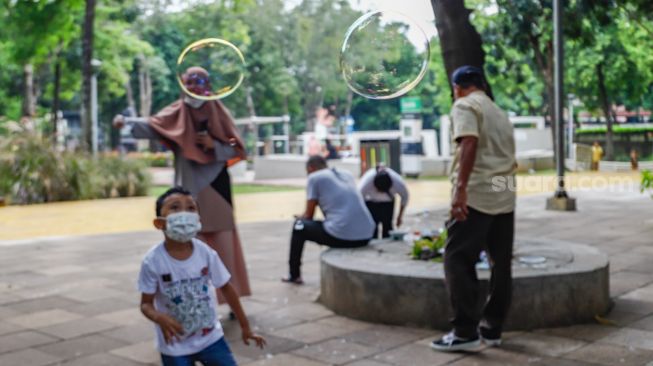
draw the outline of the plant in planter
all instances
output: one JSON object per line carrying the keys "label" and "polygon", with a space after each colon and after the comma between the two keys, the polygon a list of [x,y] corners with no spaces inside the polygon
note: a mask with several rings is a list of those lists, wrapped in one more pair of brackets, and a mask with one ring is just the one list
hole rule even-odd
{"label": "plant in planter", "polygon": [[411,253],[412,258],[416,260],[431,260],[441,262],[442,260],[442,250],[444,247],[447,237],[447,233],[446,229],[442,229],[439,234],[432,236],[422,236],[414,241]]}
{"label": "plant in planter", "polygon": [[645,171],[642,171],[642,176],[640,188],[642,193],[647,192],[651,194],[651,198],[653,198],[653,172],[647,170],[643,170]]}

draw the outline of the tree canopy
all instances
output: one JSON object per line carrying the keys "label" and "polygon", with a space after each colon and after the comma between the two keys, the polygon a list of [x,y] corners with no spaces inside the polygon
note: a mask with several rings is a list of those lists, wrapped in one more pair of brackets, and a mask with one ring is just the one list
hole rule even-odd
{"label": "tree canopy", "polygon": [[[294,133],[311,128],[316,106],[334,106],[338,115],[351,114],[356,122],[356,129],[397,129],[400,116],[398,100],[370,100],[351,93],[340,73],[339,54],[346,30],[363,13],[344,0],[304,0],[292,8],[282,0],[233,0],[172,2],[167,0],[98,0],[96,10],[94,32],[94,57],[102,61],[98,73],[101,125],[108,130],[113,115],[130,105],[144,115],[158,110],[178,98],[180,93],[175,74],[176,60],[181,51],[193,41],[209,37],[227,39],[241,49],[247,61],[244,85],[223,101],[237,116],[290,114]],[[623,104],[630,108],[653,108],[653,10],[650,0],[571,0],[565,2],[566,90],[579,98],[588,110],[602,115],[610,112],[604,105]],[[81,102],[82,26],[84,19],[84,0],[4,0],[0,9],[0,63],[0,120],[17,120],[27,112],[25,100],[29,99],[38,117],[50,110],[58,90],[62,110],[79,110]],[[483,41],[485,67],[497,104],[517,115],[549,115],[552,84],[551,0],[466,0],[465,5],[472,10],[470,20]],[[407,95],[421,97],[427,129],[451,107],[451,93],[438,38],[431,39],[431,56],[426,77]],[[61,71],[60,88],[55,88],[56,65]],[[28,68],[32,70],[31,80],[26,77]],[[393,46],[402,53],[400,42]]]}

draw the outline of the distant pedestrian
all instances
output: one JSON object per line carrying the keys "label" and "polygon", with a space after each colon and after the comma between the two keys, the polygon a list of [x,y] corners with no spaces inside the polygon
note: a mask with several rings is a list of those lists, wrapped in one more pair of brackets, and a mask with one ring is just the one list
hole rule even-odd
{"label": "distant pedestrian", "polygon": [[631,169],[634,170],[638,170],[638,154],[637,150],[633,149],[631,149],[630,156]]}
{"label": "distant pedestrian", "polygon": [[598,171],[599,169],[599,164],[602,158],[604,153],[603,150],[598,141],[594,141],[593,145],[591,150],[592,154],[591,170],[594,171]]}
{"label": "distant pedestrian", "polygon": [[326,159],[329,160],[339,159],[340,157],[338,152],[336,148],[332,143],[330,139],[326,139],[325,142],[325,150],[324,154]]}

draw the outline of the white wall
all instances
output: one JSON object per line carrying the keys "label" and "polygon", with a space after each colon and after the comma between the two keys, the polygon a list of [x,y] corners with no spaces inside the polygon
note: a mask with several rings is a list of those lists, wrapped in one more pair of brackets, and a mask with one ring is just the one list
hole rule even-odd
{"label": "white wall", "polygon": [[[551,129],[543,126],[543,118],[535,116],[524,116],[522,117],[510,117],[511,122],[515,125],[526,123],[534,123],[538,126],[535,128],[515,128],[514,133],[516,148],[516,152],[519,153],[536,150],[541,151],[553,151]],[[442,157],[450,156],[453,152],[453,148],[451,140],[450,124],[452,120],[446,115],[441,118],[440,131],[440,142],[442,149]]]}

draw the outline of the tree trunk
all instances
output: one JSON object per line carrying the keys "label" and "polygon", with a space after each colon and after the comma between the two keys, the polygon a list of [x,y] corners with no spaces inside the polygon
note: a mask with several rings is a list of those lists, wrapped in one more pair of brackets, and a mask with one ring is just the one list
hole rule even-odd
{"label": "tree trunk", "polygon": [[57,127],[59,108],[60,110],[60,91],[61,69],[61,64],[59,61],[57,55],[57,60],[55,61],[54,80],[53,92],[52,117],[52,124],[53,132],[52,137],[56,145],[58,131]]}
{"label": "tree trunk", "polygon": [[139,75],[140,103],[140,113],[141,117],[149,117],[151,113],[152,95],[152,86],[150,74],[146,58],[142,57],[140,62]]}
{"label": "tree trunk", "polygon": [[22,107],[22,116],[31,119],[36,116],[36,102],[34,92],[34,72],[32,64],[26,64],[23,69],[24,83],[24,97]]}
{"label": "tree trunk", "polygon": [[[449,83],[451,86],[451,76],[455,69],[461,66],[470,65],[483,69],[485,58],[485,53],[482,48],[482,39],[478,33],[471,24],[469,20],[470,10],[465,7],[464,0],[431,0],[432,5],[436,21],[436,26],[440,40],[440,44]],[[487,92],[490,97],[494,97],[488,82],[487,88]]]}
{"label": "tree trunk", "polygon": [[82,127],[81,148],[85,151],[90,151],[92,144],[91,90],[91,81],[93,73],[92,59],[93,55],[94,25],[96,0],[86,0],[86,4],[82,38],[82,113],[81,117]]}
{"label": "tree trunk", "polygon": [[351,114],[351,110],[353,99],[353,93],[349,88],[348,90],[347,97],[344,115],[346,117],[344,118],[349,118],[350,114]]}
{"label": "tree trunk", "polygon": [[614,156],[613,131],[613,115],[611,111],[611,107],[605,83],[604,71],[604,67],[603,63],[599,63],[596,67],[598,82],[599,96],[604,115],[606,119],[606,143],[605,156],[607,160],[613,160]]}
{"label": "tree trunk", "polygon": [[252,117],[256,116],[255,108],[253,100],[251,93],[252,91],[252,87],[247,87],[246,92],[246,101],[248,112],[250,117]]}
{"label": "tree trunk", "polygon": [[130,116],[135,117],[136,115],[136,106],[134,98],[133,88],[132,88],[130,80],[128,80],[125,84],[126,94],[128,109],[130,112]]}

